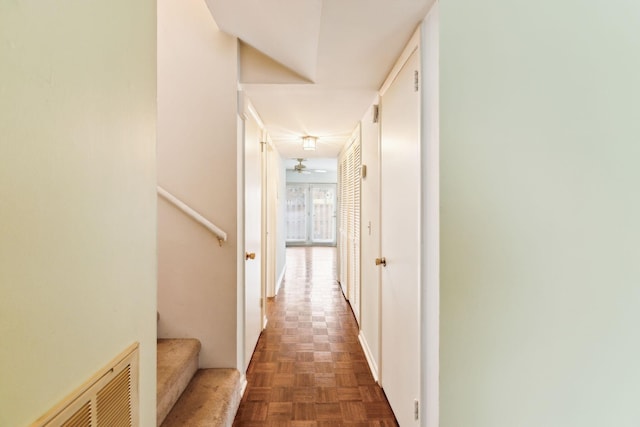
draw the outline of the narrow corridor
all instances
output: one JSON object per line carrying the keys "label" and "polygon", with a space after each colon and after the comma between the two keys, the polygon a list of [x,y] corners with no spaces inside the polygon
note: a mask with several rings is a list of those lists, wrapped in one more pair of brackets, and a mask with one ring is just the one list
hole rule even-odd
{"label": "narrow corridor", "polygon": [[374,381],[359,343],[357,324],[336,280],[336,249],[328,247],[287,248],[287,268],[285,280],[276,298],[268,303],[268,323],[259,340],[247,373],[248,385],[235,420],[234,426],[381,426],[398,426],[381,389]]}

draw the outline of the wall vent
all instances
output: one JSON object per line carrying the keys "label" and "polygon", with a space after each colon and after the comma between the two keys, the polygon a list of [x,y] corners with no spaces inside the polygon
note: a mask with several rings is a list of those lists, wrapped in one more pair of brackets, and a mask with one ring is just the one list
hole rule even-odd
{"label": "wall vent", "polygon": [[139,427],[138,406],[138,379],[139,347],[137,343],[131,346],[50,411],[34,423],[31,427]]}

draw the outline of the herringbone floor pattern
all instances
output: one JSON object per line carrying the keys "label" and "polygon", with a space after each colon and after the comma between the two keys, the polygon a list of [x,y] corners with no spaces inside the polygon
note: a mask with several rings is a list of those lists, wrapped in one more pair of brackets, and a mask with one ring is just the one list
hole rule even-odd
{"label": "herringbone floor pattern", "polygon": [[336,249],[325,247],[287,248],[287,270],[284,283],[276,298],[268,303],[268,325],[259,340],[247,373],[248,384],[233,426],[275,426],[306,427],[345,426],[398,426],[381,388],[374,382],[358,340],[357,324],[336,280]]}

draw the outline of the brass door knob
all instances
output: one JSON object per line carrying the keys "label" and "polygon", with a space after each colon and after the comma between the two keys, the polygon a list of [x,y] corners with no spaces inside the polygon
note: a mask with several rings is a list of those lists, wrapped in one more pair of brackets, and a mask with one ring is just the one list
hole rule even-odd
{"label": "brass door knob", "polygon": [[251,260],[255,259],[256,255],[255,253],[251,252],[252,253],[246,252],[245,257],[246,260],[252,259]]}
{"label": "brass door knob", "polygon": [[385,257],[381,257],[383,258],[377,258],[375,259],[375,263],[378,267],[378,265],[383,265],[381,266],[386,267],[386,261]]}

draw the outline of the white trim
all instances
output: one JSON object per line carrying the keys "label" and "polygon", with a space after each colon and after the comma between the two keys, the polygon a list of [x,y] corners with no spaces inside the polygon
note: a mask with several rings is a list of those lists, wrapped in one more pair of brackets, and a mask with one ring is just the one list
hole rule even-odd
{"label": "white trim", "polygon": [[284,280],[285,275],[287,267],[287,265],[285,264],[279,277],[276,283],[274,292],[274,296],[276,296]]}
{"label": "white trim", "polygon": [[359,332],[358,338],[364,353],[370,369],[374,379],[377,383],[380,383],[379,378],[379,371],[371,350],[362,331]]}
{"label": "white trim", "polygon": [[236,319],[237,323],[236,332],[236,359],[237,369],[242,373],[246,372],[246,367],[244,362],[245,354],[245,286],[245,262],[244,205],[245,194],[244,171],[244,128],[244,118],[239,114],[237,117],[237,127],[236,131],[237,139],[236,146],[237,154],[236,165],[237,169],[236,208],[237,215],[236,232],[236,281],[237,292],[236,301]]}
{"label": "white trim", "polygon": [[240,383],[240,395],[241,399],[243,397],[247,387],[248,383],[247,379],[245,374],[241,374]]}
{"label": "white trim", "polygon": [[264,132],[265,126],[261,118],[251,101],[248,97],[246,97],[245,104],[248,111],[255,120],[257,123],[259,128]]}
{"label": "white trim", "polygon": [[265,132],[265,139],[268,147],[273,150],[277,151],[277,148],[273,142],[271,136],[267,133],[269,132]]}
{"label": "white trim", "polygon": [[359,121],[358,123],[352,132],[349,138],[342,148],[338,155],[338,165],[342,157],[346,154],[349,149],[355,142],[361,138],[361,125]]}
{"label": "white trim", "polygon": [[435,1],[421,27],[421,68],[422,72],[421,113],[422,175],[421,179],[422,183],[421,219],[422,225],[421,282],[421,405],[423,412],[422,425],[429,427],[437,427],[440,422],[440,358],[440,213],[440,177],[439,150],[440,146],[439,87],[439,1]]}
{"label": "white trim", "polygon": [[[382,215],[382,199],[381,195],[382,181],[382,158],[381,154],[382,150],[382,124],[381,109],[380,109],[382,97],[378,95],[376,101],[379,109],[378,114],[376,150],[376,157],[378,174],[376,183],[378,195],[377,205],[376,208],[378,217],[377,232],[378,234],[376,244],[377,256],[382,258],[382,227],[381,223]],[[382,366],[384,362],[382,359],[382,307],[383,303],[382,296],[382,269],[377,268],[376,280],[377,290],[377,332],[378,348],[377,359],[379,364],[378,368],[378,382],[382,385]]]}
{"label": "white trim", "polygon": [[206,228],[218,238],[221,243],[227,240],[227,233],[207,219],[202,215],[190,207],[185,203],[160,186],[157,186],[157,193],[165,199],[170,202],[183,212]]}
{"label": "white trim", "polygon": [[[267,328],[268,320],[267,316],[265,314],[263,317],[263,324],[262,329],[265,330]],[[265,310],[266,312],[266,297],[264,302],[263,302]]]}
{"label": "white trim", "polygon": [[420,45],[421,29],[422,25],[420,24],[413,34],[406,46],[394,65],[391,71],[385,80],[379,91],[380,96],[384,95],[398,75],[405,64],[411,55]]}

